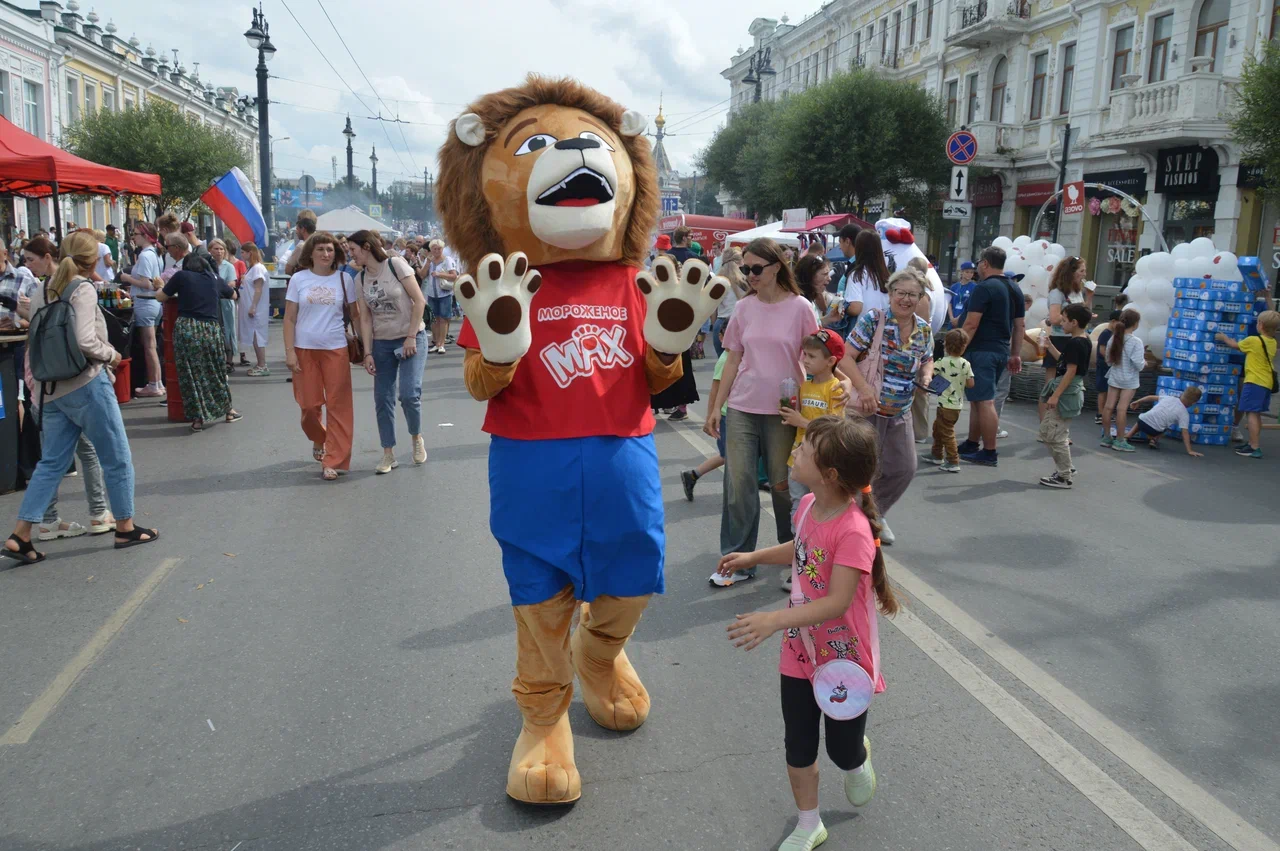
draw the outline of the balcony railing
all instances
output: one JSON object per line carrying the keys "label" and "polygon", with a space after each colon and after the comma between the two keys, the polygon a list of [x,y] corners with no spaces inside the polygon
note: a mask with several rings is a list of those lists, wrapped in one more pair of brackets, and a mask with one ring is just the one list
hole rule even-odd
{"label": "balcony railing", "polygon": [[1024,33],[1032,13],[1030,0],[978,0],[978,2],[953,8],[947,36],[947,42],[958,46],[982,47],[992,43],[998,36]]}
{"label": "balcony railing", "polygon": [[1112,93],[1110,112],[1106,126],[1108,131],[1126,134],[1159,126],[1187,122],[1196,123],[1226,121],[1231,113],[1235,99],[1235,80],[1213,73],[1203,71],[1186,74],[1175,80],[1141,85],[1131,85]]}
{"label": "balcony railing", "polygon": [[894,51],[885,51],[881,56],[881,66],[886,68],[897,69],[902,57],[900,52]]}

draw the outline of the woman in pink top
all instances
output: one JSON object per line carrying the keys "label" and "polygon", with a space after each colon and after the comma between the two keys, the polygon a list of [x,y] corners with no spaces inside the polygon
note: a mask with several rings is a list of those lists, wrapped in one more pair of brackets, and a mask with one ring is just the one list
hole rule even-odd
{"label": "woman in pink top", "polygon": [[[756,547],[760,514],[757,470],[762,458],[769,478],[779,544],[791,540],[791,500],[788,490],[788,459],[796,431],[781,420],[779,401],[783,379],[793,379],[797,390],[805,379],[799,363],[802,340],[819,329],[811,304],[802,296],[782,249],[771,239],[756,239],[745,248],[742,268],[753,291],[738,302],[724,335],[724,346],[728,353],[717,395],[704,429],[718,439],[721,427],[725,429],[726,467],[720,541],[722,554],[753,551]],[[713,586],[724,587],[756,576],[753,567],[727,575],[713,574],[710,580]],[[729,411],[723,422],[720,411],[726,403]]]}

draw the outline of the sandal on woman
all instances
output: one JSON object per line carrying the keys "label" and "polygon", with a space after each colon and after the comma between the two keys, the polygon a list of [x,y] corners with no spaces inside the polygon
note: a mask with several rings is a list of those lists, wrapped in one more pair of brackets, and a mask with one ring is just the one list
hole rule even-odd
{"label": "sandal on woman", "polygon": [[203,420],[193,420],[190,426],[190,430],[194,433],[197,433],[203,431]]}
{"label": "sandal on woman", "polygon": [[325,467],[322,472],[322,478],[326,481],[335,481],[338,477],[338,471],[332,468]]}
{"label": "sandal on woman", "polygon": [[243,419],[243,415],[236,411],[232,410],[226,416],[225,421],[228,423],[234,423]]}
{"label": "sandal on woman", "polygon": [[246,354],[241,354],[239,360],[239,366],[250,366],[250,363],[247,358]]}
{"label": "sandal on woman", "polygon": [[159,531],[135,526],[132,530],[125,532],[117,530],[114,549],[123,549],[138,545],[151,543],[159,539]]}
{"label": "sandal on woman", "polygon": [[323,445],[318,447],[313,446],[313,459],[317,461],[323,461],[325,454],[325,448]]}
{"label": "sandal on woman", "polygon": [[109,511],[98,517],[90,517],[90,523],[89,532],[93,535],[99,535],[116,530],[116,521],[113,515]]}
{"label": "sandal on woman", "polygon": [[16,551],[4,546],[1,554],[9,558],[28,564],[35,564],[45,560],[46,555],[37,551],[30,540],[24,541],[15,534],[8,538],[19,547]]}

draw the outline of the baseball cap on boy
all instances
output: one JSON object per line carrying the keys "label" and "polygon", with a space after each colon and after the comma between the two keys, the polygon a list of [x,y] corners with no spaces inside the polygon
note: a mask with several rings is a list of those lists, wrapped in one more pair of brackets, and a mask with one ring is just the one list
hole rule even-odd
{"label": "baseball cap on boy", "polygon": [[814,335],[823,343],[830,355],[835,357],[838,361],[842,359],[845,353],[845,346],[843,341],[839,334],[825,329],[817,331]]}
{"label": "baseball cap on boy", "polygon": [[974,270],[976,268],[975,264],[971,261],[965,260],[960,265],[960,271],[970,270]]}

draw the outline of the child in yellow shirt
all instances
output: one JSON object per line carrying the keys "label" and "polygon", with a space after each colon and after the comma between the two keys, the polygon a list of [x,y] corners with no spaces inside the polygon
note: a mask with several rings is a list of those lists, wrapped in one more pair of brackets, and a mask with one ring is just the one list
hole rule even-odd
{"label": "child in yellow shirt", "polygon": [[[784,424],[794,426],[797,430],[788,466],[793,468],[796,452],[804,441],[805,430],[808,422],[821,416],[830,415],[843,416],[845,401],[841,398],[840,381],[834,376],[834,369],[845,353],[844,343],[838,334],[828,330],[821,330],[802,341],[801,362],[806,374],[806,380],[799,390],[799,411],[786,407],[779,408]],[[795,510],[799,505],[801,498],[809,493],[809,489],[789,476],[789,489],[792,499],[792,525],[794,533]]]}
{"label": "child in yellow shirt", "polygon": [[1276,391],[1273,364],[1277,351],[1276,333],[1280,328],[1280,313],[1271,309],[1259,313],[1256,326],[1257,334],[1249,336],[1238,342],[1222,333],[1217,333],[1216,338],[1219,343],[1246,353],[1243,384],[1237,409],[1237,426],[1241,416],[1247,418],[1248,442],[1237,448],[1236,455],[1259,459],[1263,457],[1260,445],[1261,415],[1270,410],[1271,394]]}

